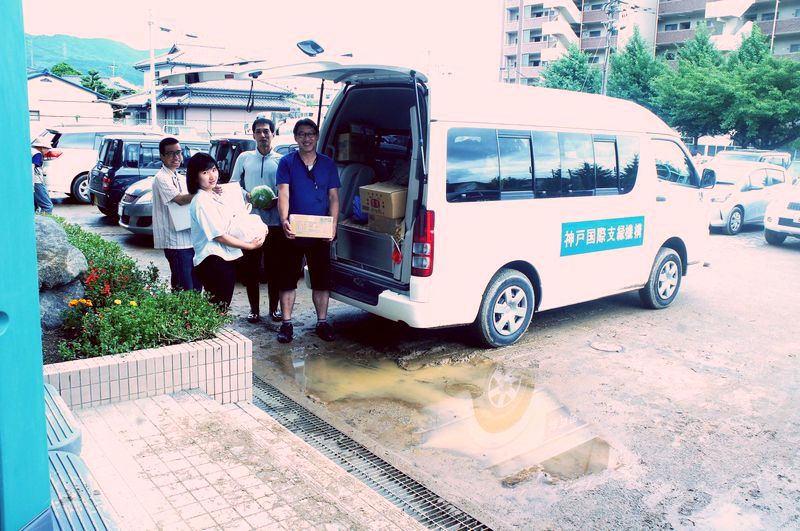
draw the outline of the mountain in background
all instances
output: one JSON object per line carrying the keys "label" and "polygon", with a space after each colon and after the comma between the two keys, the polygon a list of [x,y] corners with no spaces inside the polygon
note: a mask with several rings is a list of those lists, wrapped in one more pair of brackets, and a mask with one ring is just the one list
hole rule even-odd
{"label": "mountain in background", "polygon": [[[95,38],[82,38],[66,35],[33,35],[25,34],[27,61],[27,66],[36,70],[49,69],[54,65],[63,61],[85,74],[91,69],[97,70],[102,77],[118,76],[138,86],[143,85],[143,74],[133,68],[134,64],[149,57],[149,50],[137,50],[117,41]],[[167,49],[154,51],[156,56],[165,53]]]}

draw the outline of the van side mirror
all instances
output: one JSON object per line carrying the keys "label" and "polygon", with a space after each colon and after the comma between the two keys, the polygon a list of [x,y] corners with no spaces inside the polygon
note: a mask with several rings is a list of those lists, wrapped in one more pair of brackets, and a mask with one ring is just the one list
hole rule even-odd
{"label": "van side mirror", "polygon": [[716,175],[714,170],[709,168],[703,169],[700,187],[703,188],[713,188],[716,183]]}

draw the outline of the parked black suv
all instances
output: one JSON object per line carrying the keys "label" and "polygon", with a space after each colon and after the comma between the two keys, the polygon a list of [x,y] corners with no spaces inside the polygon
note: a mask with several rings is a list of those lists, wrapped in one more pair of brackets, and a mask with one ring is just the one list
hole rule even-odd
{"label": "parked black suv", "polygon": [[[100,151],[98,162],[90,172],[89,189],[92,202],[104,214],[114,218],[118,217],[118,205],[127,188],[131,185],[143,179],[155,175],[162,165],[158,145],[163,136],[143,135],[106,136]],[[193,141],[179,139],[184,152],[183,162],[181,168],[185,170],[185,163],[194,154],[201,151],[207,152],[210,145],[206,142],[197,140]]]}
{"label": "parked black suv", "polygon": [[211,138],[209,154],[216,160],[219,170],[219,182],[223,184],[229,182],[236,160],[242,152],[256,150],[256,143],[254,139],[250,137],[227,136]]}

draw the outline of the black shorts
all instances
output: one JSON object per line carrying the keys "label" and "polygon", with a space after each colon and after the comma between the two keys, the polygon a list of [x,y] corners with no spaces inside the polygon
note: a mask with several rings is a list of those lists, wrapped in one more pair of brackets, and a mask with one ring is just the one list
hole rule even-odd
{"label": "black shorts", "polygon": [[312,290],[331,290],[330,242],[320,239],[302,238],[286,239],[285,246],[284,260],[278,277],[280,290],[284,291],[296,289],[298,279],[302,274],[302,261],[305,256],[310,276]]}

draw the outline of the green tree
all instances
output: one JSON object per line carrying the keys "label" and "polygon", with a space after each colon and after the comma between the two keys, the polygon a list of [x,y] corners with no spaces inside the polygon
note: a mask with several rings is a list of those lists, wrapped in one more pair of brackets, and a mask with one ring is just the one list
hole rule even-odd
{"label": "green tree", "polygon": [[652,82],[656,93],[655,102],[663,117],[671,126],[696,139],[701,136],[727,133],[727,129],[722,124],[721,114],[733,104],[734,98],[730,73],[724,66],[722,55],[711,42],[708,32],[703,26],[699,26],[694,37],[679,50],[676,70],[667,69]]}
{"label": "green tree", "polygon": [[721,120],[724,127],[732,132],[734,140],[740,145],[771,149],[782,146],[800,137],[800,63],[787,59],[778,59],[768,56],[761,61],[749,64],[743,63],[734,66],[731,74],[733,99],[732,104],[723,108]]}
{"label": "green tree", "polygon": [[599,93],[601,88],[602,74],[598,69],[592,67],[589,63],[589,56],[583,52],[575,44],[570,44],[566,54],[554,61],[546,65],[542,73],[543,81],[541,86],[582,92]]}
{"label": "green tree", "polygon": [[608,95],[616,97],[631,100],[652,110],[656,109],[656,91],[653,83],[656,78],[665,72],[666,68],[664,63],[655,59],[651,52],[651,47],[641,36],[637,25],[632,37],[621,51],[612,55],[610,66],[611,70],[608,79]]}
{"label": "green tree", "polygon": [[770,51],[767,38],[758,25],[753,25],[751,34],[743,38],[738,49],[732,53],[728,58],[728,65],[732,70],[738,66],[746,66],[761,63],[770,57]]}
{"label": "green tree", "polygon": [[120,91],[108,87],[103,83],[98,71],[91,69],[81,79],[81,84],[85,87],[95,91],[113,100],[120,97]]}
{"label": "green tree", "polygon": [[61,62],[56,64],[51,67],[50,72],[55,75],[62,77],[67,76],[79,76],[83,74],[71,65],[65,62]]}

